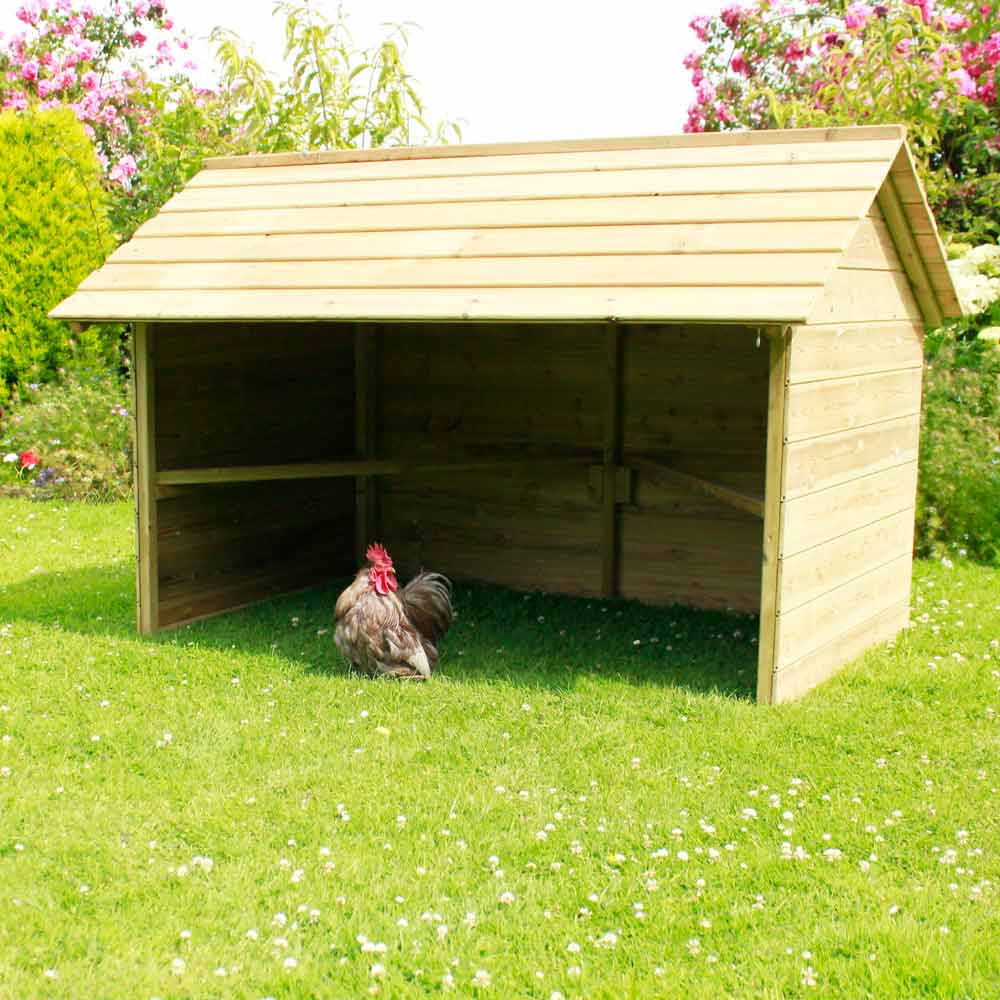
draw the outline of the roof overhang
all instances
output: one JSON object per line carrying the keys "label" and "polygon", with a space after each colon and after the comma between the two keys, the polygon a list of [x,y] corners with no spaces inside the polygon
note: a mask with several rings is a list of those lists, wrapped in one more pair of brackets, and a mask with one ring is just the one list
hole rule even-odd
{"label": "roof overhang", "polygon": [[875,126],[498,145],[414,147],[214,158],[50,315],[80,321],[178,321],[469,320],[575,322],[603,321],[804,323],[874,200],[889,190],[899,215],[889,227],[929,324],[960,312],[940,241],[900,126]]}

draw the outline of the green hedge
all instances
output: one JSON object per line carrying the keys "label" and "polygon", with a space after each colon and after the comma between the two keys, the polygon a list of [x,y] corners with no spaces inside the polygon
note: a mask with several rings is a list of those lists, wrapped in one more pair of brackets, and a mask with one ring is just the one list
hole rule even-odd
{"label": "green hedge", "polygon": [[[924,395],[917,507],[917,554],[927,556],[965,555],[978,561],[996,565],[1000,563],[1000,348],[974,338],[975,324],[963,320],[964,333],[943,328],[928,335],[925,345]],[[1000,321],[1000,303],[995,303],[995,319]]]}
{"label": "green hedge", "polygon": [[66,323],[49,320],[47,314],[102,262],[113,246],[106,220],[106,197],[100,185],[100,168],[89,139],[71,111],[63,109],[21,115],[12,111],[0,114],[0,403],[7,401],[19,381],[43,382],[51,378],[71,355],[113,364],[118,336],[116,327],[92,327],[75,337]]}

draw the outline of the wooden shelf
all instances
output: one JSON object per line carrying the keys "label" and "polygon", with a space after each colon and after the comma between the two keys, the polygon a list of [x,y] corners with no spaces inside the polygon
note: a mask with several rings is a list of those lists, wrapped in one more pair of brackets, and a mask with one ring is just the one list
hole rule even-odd
{"label": "wooden shelf", "polygon": [[433,474],[471,472],[476,471],[517,472],[592,465],[597,455],[523,459],[498,459],[439,461],[424,461],[352,459],[331,462],[161,470],[157,476],[157,486],[201,485],[284,480]]}
{"label": "wooden shelf", "polygon": [[659,480],[705,495],[712,497],[729,506],[762,518],[764,514],[764,499],[732,488],[676,469],[658,459],[636,456],[626,458],[626,463],[633,466],[650,476],[653,481]]}

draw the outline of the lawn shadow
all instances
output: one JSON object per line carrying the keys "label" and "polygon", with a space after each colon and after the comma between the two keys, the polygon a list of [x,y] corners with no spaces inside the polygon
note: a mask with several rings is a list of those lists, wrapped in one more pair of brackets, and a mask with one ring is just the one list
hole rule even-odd
{"label": "lawn shadow", "polygon": [[[629,601],[516,592],[499,587],[460,582],[453,593],[458,619],[442,646],[439,674],[450,683],[500,683],[568,691],[583,679],[605,678],[640,685],[668,687],[751,700],[755,682],[757,617],[720,611],[702,611],[680,606],[656,607]],[[82,635],[103,635],[144,642],[198,647],[288,658],[308,671],[342,676],[348,671],[333,642],[332,609],[346,579],[295,594],[281,596],[236,611],[147,637],[138,636],[135,622],[134,569],[128,562],[55,573],[39,573],[0,591],[6,621],[17,618],[60,627]]]}

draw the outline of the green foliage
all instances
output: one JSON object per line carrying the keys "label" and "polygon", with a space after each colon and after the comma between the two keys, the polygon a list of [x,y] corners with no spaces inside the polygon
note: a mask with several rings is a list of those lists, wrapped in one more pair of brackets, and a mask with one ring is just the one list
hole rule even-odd
{"label": "green foliage", "polygon": [[212,37],[222,85],[216,110],[235,151],[276,152],[407,144],[417,141],[444,141],[448,135],[459,136],[456,123],[441,123],[433,129],[424,121],[422,102],[404,63],[408,41],[406,25],[392,25],[387,35],[373,48],[358,49],[351,39],[342,10],[331,21],[309,3],[276,2],[273,13],[284,18],[285,56],[290,72],[286,80],[276,81],[243,47],[237,34],[217,28]]}
{"label": "green foliage", "polygon": [[94,269],[101,264],[111,245],[105,214],[105,198],[100,185],[100,168],[85,132],[68,109],[30,114],[0,113],[0,404],[9,400],[13,385],[26,377],[38,382],[52,377],[75,349],[78,356],[111,361],[118,338],[114,327],[92,327],[74,337],[66,323],[50,320],[46,315]]}
{"label": "green foliage", "polygon": [[23,468],[20,461],[5,461],[0,467],[0,492],[42,499],[105,501],[127,498],[131,491],[130,427],[125,385],[115,372],[82,368],[65,372],[61,381],[26,387],[0,428],[0,449],[6,457],[34,451],[39,463],[32,469]]}
{"label": "green foliage", "polygon": [[236,32],[219,27],[211,35],[220,83],[216,90],[198,89],[186,77],[174,76],[164,83],[148,82],[144,97],[151,113],[139,158],[139,170],[128,187],[112,186],[110,215],[115,232],[120,239],[126,239],[197,172],[206,156],[400,145],[420,141],[443,141],[460,135],[458,125],[449,121],[430,126],[424,121],[422,101],[404,64],[408,40],[406,26],[392,26],[383,39],[370,49],[355,48],[340,10],[332,22],[310,4],[275,3],[274,15],[284,19],[286,78],[273,77],[245,48]]}
{"label": "green foliage", "polygon": [[[938,556],[957,552],[987,563],[1000,564],[1000,348],[945,328],[927,336],[917,516],[917,553]],[[991,307],[1000,323],[1000,301]]]}

